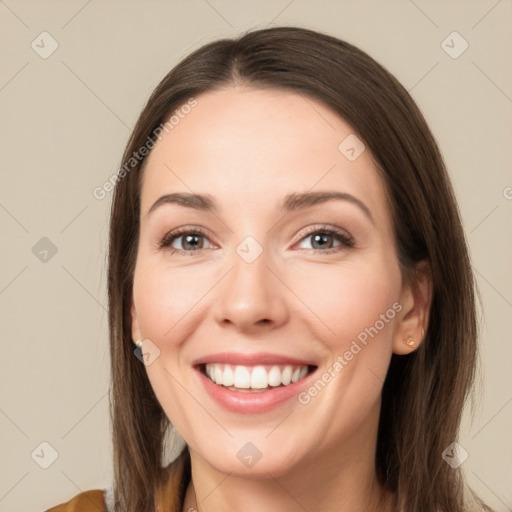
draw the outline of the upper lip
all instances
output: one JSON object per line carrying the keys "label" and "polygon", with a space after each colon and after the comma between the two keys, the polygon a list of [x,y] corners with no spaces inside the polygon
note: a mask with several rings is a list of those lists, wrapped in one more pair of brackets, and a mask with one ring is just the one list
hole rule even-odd
{"label": "upper lip", "polygon": [[249,366],[264,365],[302,365],[317,366],[312,360],[303,360],[293,357],[273,353],[263,352],[249,354],[232,352],[221,352],[223,353],[218,353],[206,355],[197,359],[193,362],[193,366],[210,363],[223,363],[235,365]]}

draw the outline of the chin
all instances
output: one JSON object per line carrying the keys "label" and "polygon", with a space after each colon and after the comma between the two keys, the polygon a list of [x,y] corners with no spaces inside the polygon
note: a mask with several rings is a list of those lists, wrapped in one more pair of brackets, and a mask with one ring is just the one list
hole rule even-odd
{"label": "chin", "polygon": [[271,443],[257,442],[253,443],[249,441],[243,442],[231,439],[217,449],[208,448],[195,450],[203,461],[220,473],[243,478],[268,479],[270,474],[274,477],[282,476],[293,471],[300,463],[296,449],[286,450],[275,446]]}

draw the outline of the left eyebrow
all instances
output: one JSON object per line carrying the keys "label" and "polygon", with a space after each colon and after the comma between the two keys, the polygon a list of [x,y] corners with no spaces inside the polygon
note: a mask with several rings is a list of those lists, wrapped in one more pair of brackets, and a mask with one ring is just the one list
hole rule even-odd
{"label": "left eyebrow", "polygon": [[[316,192],[292,193],[285,196],[283,201],[280,205],[281,212],[288,212],[310,208],[315,205],[334,200],[348,201],[361,209],[373,224],[375,223],[371,211],[361,200],[350,194],[342,192],[330,191],[318,191]],[[218,213],[218,208],[212,196],[208,194],[178,193],[173,193],[164,195],[157,199],[150,208],[146,216],[148,216],[159,207],[165,204],[177,204],[185,207],[214,213]]]}
{"label": "left eyebrow", "polygon": [[319,204],[334,200],[340,200],[347,201],[355,205],[361,209],[373,224],[375,223],[373,216],[369,208],[361,200],[350,194],[344,192],[328,191],[316,191],[318,192],[293,193],[286,196],[280,210],[288,212],[300,209],[305,209],[313,206]]}

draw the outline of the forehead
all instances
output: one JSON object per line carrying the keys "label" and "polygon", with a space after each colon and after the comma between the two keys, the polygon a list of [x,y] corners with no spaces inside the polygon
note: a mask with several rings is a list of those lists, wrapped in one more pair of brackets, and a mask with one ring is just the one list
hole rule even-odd
{"label": "forehead", "polygon": [[358,196],[378,209],[385,208],[384,187],[369,150],[365,150],[353,162],[339,149],[340,143],[355,135],[352,127],[325,104],[306,95],[279,89],[251,89],[234,87],[208,92],[196,97],[197,105],[174,119],[179,120],[168,133],[164,133],[147,158],[142,185],[141,214],[147,212],[153,202],[163,194],[177,191],[203,193],[208,193],[218,197],[220,206],[230,203],[261,208],[277,202],[287,193],[318,189],[325,190],[338,190]]}

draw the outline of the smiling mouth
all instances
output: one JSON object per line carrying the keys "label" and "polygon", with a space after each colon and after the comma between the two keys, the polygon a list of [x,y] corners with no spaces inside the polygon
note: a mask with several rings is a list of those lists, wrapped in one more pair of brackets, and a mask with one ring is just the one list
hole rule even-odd
{"label": "smiling mouth", "polygon": [[289,386],[305,378],[316,370],[318,366],[310,365],[291,364],[287,365],[256,365],[252,366],[238,365],[234,365],[222,363],[208,363],[198,365],[199,370],[209,379],[216,384],[232,391],[236,391],[248,393],[256,393],[266,392],[270,390]]}

